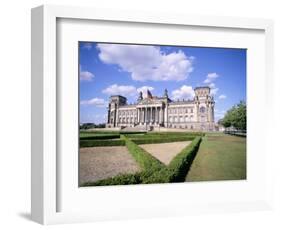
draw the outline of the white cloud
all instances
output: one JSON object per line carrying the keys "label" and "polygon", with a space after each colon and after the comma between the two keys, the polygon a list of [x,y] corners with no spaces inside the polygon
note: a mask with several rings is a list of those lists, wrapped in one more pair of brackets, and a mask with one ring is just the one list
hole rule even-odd
{"label": "white cloud", "polygon": [[209,87],[211,88],[210,94],[214,96],[215,95],[216,95],[219,89],[220,88],[216,87],[217,86],[213,83],[211,83],[210,85],[209,83]]}
{"label": "white cloud", "polygon": [[79,73],[80,77],[80,81],[92,81],[93,77],[94,79],[94,74],[88,71],[82,70],[81,64],[80,66]]}
{"label": "white cloud", "polygon": [[182,85],[181,88],[177,89],[173,91],[172,92],[172,98],[173,100],[188,99],[192,99],[194,96],[194,89],[193,91],[192,86]]}
{"label": "white cloud", "polygon": [[141,86],[143,87],[137,88],[137,92],[139,93],[140,92],[144,93],[143,94],[144,99],[146,96],[147,98],[147,90],[152,91],[154,90],[154,88],[150,86]]}
{"label": "white cloud", "polygon": [[114,84],[112,85],[111,85],[102,91],[104,94],[111,95],[121,95],[126,97],[129,96],[136,96],[137,92],[137,88],[131,85],[120,85]]}
{"label": "white cloud", "polygon": [[80,71],[80,80],[83,81],[92,81],[93,77],[94,79],[94,74],[90,73],[92,72],[86,71]]}
{"label": "white cloud", "polygon": [[90,50],[92,47],[92,43],[87,43],[89,42],[85,43],[84,43],[82,47],[84,49]]}
{"label": "white cloud", "polygon": [[205,80],[204,79],[204,83],[205,83],[207,84],[212,82],[217,78],[220,76],[218,74],[214,72],[215,73],[208,73]]}
{"label": "white cloud", "polygon": [[92,105],[98,107],[104,107],[108,104],[107,103],[104,99],[100,98],[94,98],[87,100],[83,100],[79,103],[82,105]]}
{"label": "white cloud", "polygon": [[221,95],[217,98],[222,99],[226,99],[227,97],[228,96],[221,94],[223,95]]}
{"label": "white cloud", "polygon": [[167,54],[163,52],[161,52],[160,48],[154,46],[134,45],[127,45],[105,44],[98,44],[96,48],[100,51],[99,56],[100,60],[108,64],[116,64],[122,71],[129,72],[133,80],[142,81],[150,80],[155,81],[166,81],[173,80],[178,81],[185,80],[193,70],[192,62],[194,58],[187,57],[184,52],[180,51]]}

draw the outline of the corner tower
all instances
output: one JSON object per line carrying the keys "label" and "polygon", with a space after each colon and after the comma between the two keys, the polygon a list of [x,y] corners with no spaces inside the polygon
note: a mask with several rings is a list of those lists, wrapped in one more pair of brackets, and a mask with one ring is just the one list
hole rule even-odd
{"label": "corner tower", "polygon": [[117,126],[117,122],[118,110],[119,106],[126,105],[127,103],[127,98],[120,95],[114,95],[110,97],[108,108],[108,114],[107,127],[115,127]]}
{"label": "corner tower", "polygon": [[215,119],[214,118],[214,106],[215,104],[213,96],[211,95],[211,91],[210,87],[206,86],[208,87],[198,87],[194,89],[195,95],[194,102],[195,100],[197,115],[197,122],[200,122],[200,129],[203,130],[207,130],[211,131],[214,130]]}

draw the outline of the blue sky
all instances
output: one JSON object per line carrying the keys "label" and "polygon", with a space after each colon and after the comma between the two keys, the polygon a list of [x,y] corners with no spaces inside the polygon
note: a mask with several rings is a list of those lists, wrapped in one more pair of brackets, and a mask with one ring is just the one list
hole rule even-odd
{"label": "blue sky", "polygon": [[153,95],[162,96],[166,87],[169,95],[172,100],[192,99],[194,95],[193,89],[198,86],[211,86],[211,91],[216,101],[215,110],[215,116],[216,120],[223,117],[226,111],[241,100],[246,101],[246,49],[216,48],[192,47],[170,46],[158,46],[138,45],[112,44],[89,42],[79,42],[80,92],[80,123],[90,122],[97,123],[101,123],[106,121],[106,108],[110,94],[120,94],[127,97],[129,103],[135,102],[140,90],[145,94],[147,89],[150,89]]}

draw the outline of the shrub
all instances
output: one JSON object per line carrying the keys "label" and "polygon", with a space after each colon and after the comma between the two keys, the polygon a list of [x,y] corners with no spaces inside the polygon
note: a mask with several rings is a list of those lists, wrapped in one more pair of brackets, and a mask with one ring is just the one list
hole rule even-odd
{"label": "shrub", "polygon": [[156,138],[152,137],[149,139],[143,138],[145,139],[131,139],[137,144],[146,144],[161,143],[165,143],[181,141],[190,141],[194,139],[196,137],[188,136],[180,136],[178,137],[168,137]]}
{"label": "shrub", "polygon": [[123,140],[80,140],[80,148],[86,147],[90,147],[107,146],[123,146],[125,145],[125,141]]}
{"label": "shrub", "polygon": [[168,166],[169,169],[171,174],[170,177],[170,182],[180,182],[184,181],[186,176],[193,161],[195,157],[201,142],[201,137],[196,137],[192,143],[185,148],[172,160]]}
{"label": "shrub", "polygon": [[120,138],[120,134],[88,134],[86,135],[82,135],[80,136],[80,140],[99,140],[114,139],[118,139]]}
{"label": "shrub", "polygon": [[185,148],[172,160],[168,166],[168,167],[163,168],[160,170],[156,171],[151,175],[150,176],[143,179],[143,183],[160,183],[179,182],[183,182],[195,157],[201,142],[201,137],[196,137],[190,145],[189,145]]}
{"label": "shrub", "polygon": [[130,153],[135,159],[142,169],[148,173],[160,170],[161,168],[165,167],[165,165],[144,150],[131,140],[125,137],[124,138],[126,145]]}
{"label": "shrub", "polygon": [[124,174],[118,175],[114,177],[101,180],[94,182],[86,182],[79,186],[82,186],[80,187],[91,186],[98,186],[115,185],[122,185],[137,184],[141,183],[141,174],[139,173],[135,173],[137,174]]}
{"label": "shrub", "polygon": [[[201,137],[199,136],[193,139],[192,143],[186,147],[172,160],[168,166],[166,166],[132,141],[125,136],[121,135],[121,140],[127,147],[130,153],[135,159],[142,169],[144,171],[134,174],[125,174],[102,180],[95,182],[86,182],[80,186],[94,186],[117,185],[139,184],[141,183],[145,184],[156,183],[183,182],[186,176],[195,157],[201,142]],[[101,141],[94,141],[97,142],[103,142]]]}

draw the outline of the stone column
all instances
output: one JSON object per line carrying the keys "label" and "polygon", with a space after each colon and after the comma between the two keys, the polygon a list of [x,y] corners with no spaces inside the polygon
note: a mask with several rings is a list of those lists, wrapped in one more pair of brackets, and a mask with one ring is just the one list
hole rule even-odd
{"label": "stone column", "polygon": [[154,106],[154,120],[153,118],[154,124],[156,124],[156,116],[157,108],[158,107]]}
{"label": "stone column", "polygon": [[162,107],[160,107],[160,109],[159,114],[160,112],[159,117],[159,122],[161,125],[162,121],[162,115],[163,117],[162,111]]}
{"label": "stone column", "polygon": [[152,107],[149,107],[149,123],[153,122],[152,121]]}
{"label": "stone column", "polygon": [[207,122],[209,122],[209,114],[210,116],[209,111],[209,106],[210,105],[206,104],[206,114]]}
{"label": "stone column", "polygon": [[159,116],[158,107],[156,107],[156,123],[159,124]]}
{"label": "stone column", "polygon": [[145,123],[147,123],[147,107],[145,107]]}
{"label": "stone column", "polygon": [[212,104],[211,107],[211,122],[214,122],[214,104]]}

